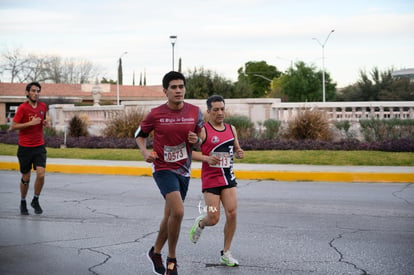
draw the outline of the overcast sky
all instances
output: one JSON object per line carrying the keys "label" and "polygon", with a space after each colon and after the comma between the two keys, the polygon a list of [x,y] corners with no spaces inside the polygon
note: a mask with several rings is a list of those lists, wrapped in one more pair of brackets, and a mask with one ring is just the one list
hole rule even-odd
{"label": "overcast sky", "polygon": [[[322,68],[322,46],[311,38],[316,38],[323,44],[330,31],[334,29],[325,46],[325,67],[339,88],[357,82],[360,70],[370,71],[376,65],[380,70],[414,68],[414,0],[349,0],[345,1],[319,0],[292,0],[288,1],[274,0],[152,0],[148,1],[130,0],[73,0],[69,1],[45,0],[0,0],[0,52],[20,48],[24,53],[53,54],[65,58],[73,57],[88,60],[102,68],[103,76],[116,80],[117,60],[125,51],[129,52],[123,58],[124,84],[132,85],[132,76],[135,71],[137,85],[140,73],[146,71],[147,85],[159,85],[164,74],[172,69],[172,47],[169,36],[178,35],[175,47],[176,67],[181,56],[183,71],[202,67],[213,71],[232,81],[237,80],[237,70],[249,61],[264,61],[284,72],[292,62],[301,61]],[[2,81],[8,81],[3,74]]]}

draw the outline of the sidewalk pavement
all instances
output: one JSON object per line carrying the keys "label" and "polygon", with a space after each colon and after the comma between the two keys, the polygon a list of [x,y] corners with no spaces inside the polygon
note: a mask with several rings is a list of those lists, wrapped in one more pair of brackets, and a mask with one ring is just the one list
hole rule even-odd
{"label": "sidewalk pavement", "polygon": [[[285,181],[320,181],[343,182],[414,182],[414,166],[333,166],[311,165],[291,165],[269,164],[250,164],[234,163],[235,174],[238,179],[270,180]],[[138,176],[151,176],[152,173],[151,164],[141,161],[119,161],[97,160],[70,159],[48,158],[47,163],[47,172],[53,172],[83,174],[129,175]],[[18,161],[16,156],[0,156],[0,170],[19,170]],[[192,178],[200,178],[201,174],[201,162],[193,162],[192,173]]]}

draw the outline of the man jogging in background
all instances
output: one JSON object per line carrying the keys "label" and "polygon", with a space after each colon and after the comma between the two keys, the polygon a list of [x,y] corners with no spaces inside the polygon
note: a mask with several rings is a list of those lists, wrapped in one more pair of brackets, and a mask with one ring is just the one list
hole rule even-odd
{"label": "man jogging in background", "polygon": [[205,202],[205,209],[208,214],[199,216],[195,221],[193,226],[190,231],[190,239],[193,243],[197,242],[203,230],[207,226],[213,226],[218,223],[220,216],[220,203],[222,203],[225,212],[226,220],[224,228],[224,246],[220,256],[220,262],[228,266],[236,266],[240,264],[231,254],[230,249],[233,237],[236,229],[237,207],[236,179],[233,172],[233,156],[240,158],[244,158],[244,152],[241,148],[237,136],[236,128],[232,125],[224,123],[225,113],[225,103],[222,96],[214,95],[208,98],[207,103],[207,112],[209,115],[209,120],[202,129],[200,135],[202,141],[201,146],[201,152],[193,152],[193,159],[202,161],[202,190]]}
{"label": "man jogging in background", "polygon": [[[187,193],[190,177],[192,146],[200,141],[198,134],[203,124],[203,116],[200,108],[184,101],[185,91],[185,77],[179,72],[171,71],[163,77],[163,90],[168,100],[166,103],[152,109],[144,119],[135,133],[136,142],[145,160],[153,165],[153,177],[165,201],[164,214],[154,246],[148,251],[147,255],[152,264],[154,274],[164,274],[173,275],[178,274],[177,270],[176,249],[184,212],[183,202]],[[168,240],[168,255],[165,268],[161,257],[161,250]],[[153,151],[147,150],[147,138],[152,131],[154,133],[153,144]]]}
{"label": "man jogging in background", "polygon": [[43,127],[49,127],[47,120],[46,122],[47,105],[38,101],[41,90],[41,85],[37,82],[31,82],[26,87],[26,96],[28,100],[19,106],[11,124],[10,130],[19,130],[18,149],[17,155],[19,160],[20,170],[22,175],[20,183],[21,200],[20,207],[20,211],[22,215],[29,215],[26,203],[26,197],[28,192],[32,167],[36,172],[36,179],[34,185],[34,196],[31,202],[31,206],[33,207],[36,214],[42,214],[43,211],[39,203],[39,199],[45,180],[46,156],[46,150],[43,135]]}

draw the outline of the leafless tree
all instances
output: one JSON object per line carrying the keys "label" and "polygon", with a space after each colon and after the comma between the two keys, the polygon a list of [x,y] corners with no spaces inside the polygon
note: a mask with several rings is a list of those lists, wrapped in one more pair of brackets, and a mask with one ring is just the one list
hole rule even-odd
{"label": "leafless tree", "polygon": [[10,75],[10,82],[13,83],[17,79],[19,79],[19,76],[22,72],[28,62],[27,58],[23,56],[20,49],[18,48],[17,48],[13,50],[8,50],[1,55],[1,56],[4,61],[0,68],[2,74],[7,71]]}
{"label": "leafless tree", "polygon": [[63,78],[64,80],[63,73],[62,74],[63,70],[62,60],[60,57],[56,56],[50,56],[48,59],[48,63],[47,70],[49,78],[50,81],[54,83],[64,83]]}
{"label": "leafless tree", "polygon": [[64,60],[64,63],[62,67],[62,72],[63,82],[66,83],[75,83],[77,82],[76,73],[76,62],[74,58],[68,58]]}
{"label": "leafless tree", "polygon": [[93,81],[98,75],[99,74],[97,68],[90,62],[86,60],[80,60],[77,67],[79,70],[78,74],[79,76],[79,83],[84,84],[82,83],[86,83],[89,81]]}
{"label": "leafless tree", "polygon": [[83,59],[69,58],[63,59],[59,56],[53,55],[42,55],[30,54],[26,55],[22,54],[20,49],[14,49],[16,50],[4,52],[1,56],[2,58],[0,65],[0,74],[9,73],[11,82],[23,82],[34,81],[58,83],[92,83],[95,79],[99,77],[100,69],[91,62]]}
{"label": "leafless tree", "polygon": [[28,61],[25,67],[23,67],[19,79],[20,82],[39,81],[43,82],[48,80],[49,77],[46,70],[45,69],[48,65],[47,58],[41,57],[35,56],[37,55],[30,54],[27,59]]}

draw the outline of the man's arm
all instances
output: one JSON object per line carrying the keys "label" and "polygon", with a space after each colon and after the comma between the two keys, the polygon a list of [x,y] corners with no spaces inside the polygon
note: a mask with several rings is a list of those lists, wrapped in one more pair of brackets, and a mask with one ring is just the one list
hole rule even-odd
{"label": "man's arm", "polygon": [[215,155],[213,156],[204,155],[200,152],[194,151],[192,151],[192,159],[197,161],[206,162],[210,165],[216,165],[218,162],[219,164],[220,159],[216,156]]}
{"label": "man's arm", "polygon": [[234,137],[234,145],[235,157],[241,159],[245,158],[244,157],[244,152],[240,146],[238,139],[237,132],[236,128],[232,125],[231,126],[233,131]]}
{"label": "man's arm", "polygon": [[10,129],[11,131],[15,130],[19,130],[23,129],[36,125],[40,124],[42,121],[43,120],[39,117],[34,117],[33,119],[29,121],[24,123],[20,123],[16,122],[13,120],[11,124]]}
{"label": "man's arm", "polygon": [[143,136],[140,136],[136,137],[136,142],[138,146],[145,161],[151,163],[157,158],[157,156],[156,152],[148,150],[147,147],[147,138],[141,137]]}

